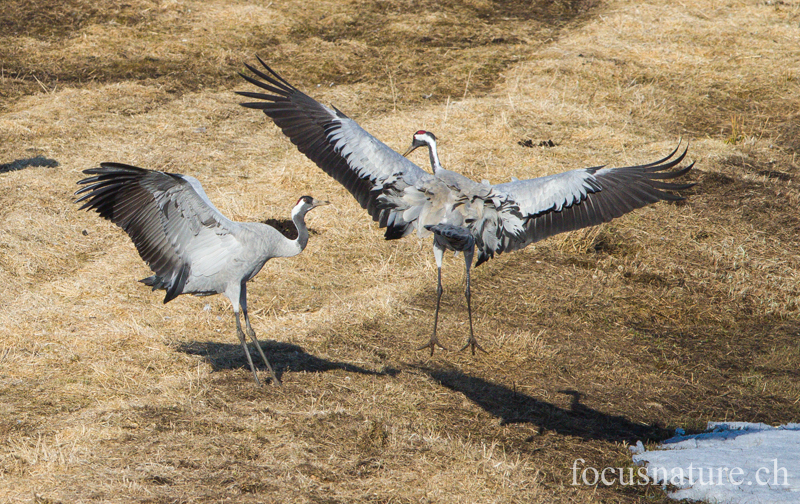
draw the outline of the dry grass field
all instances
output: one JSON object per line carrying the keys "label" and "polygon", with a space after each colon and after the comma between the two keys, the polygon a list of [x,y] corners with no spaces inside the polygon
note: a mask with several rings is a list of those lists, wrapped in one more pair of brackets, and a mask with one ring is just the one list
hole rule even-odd
{"label": "dry grass field", "polygon": [[[622,0],[337,0],[272,2],[204,0],[3,0],[0,23],[0,502],[246,502],[349,503],[666,502],[660,487],[572,486],[573,460],[599,468],[630,466],[629,443],[663,441],[676,429],[701,430],[709,419],[778,423],[800,420],[800,187],[800,2],[775,0],[626,1]],[[436,132],[445,166],[474,178],[499,182],[599,164],[622,165],[655,160],[688,139],[696,184],[682,204],[660,203],[594,229],[554,237],[472,270],[476,333],[490,354],[414,351],[430,334],[435,296],[435,270],[430,243],[411,238],[390,242],[346,191],[301,155],[261,113],[242,108],[234,91],[251,89],[236,73],[257,54],[319,101],[334,104],[396,150],[406,149],[417,128]],[[196,176],[220,210],[235,220],[286,219],[297,197],[308,193],[335,203],[309,214],[311,241],[303,255],[269,262],[249,287],[252,322],[285,386],[256,388],[235,336],[230,305],[224,297],[181,297],[168,304],[136,280],[150,275],[125,233],[72,203],[81,170],[112,160]],[[467,337],[463,259],[446,258],[440,332],[445,343],[457,348]],[[428,159],[420,150],[411,159],[426,167]]]}

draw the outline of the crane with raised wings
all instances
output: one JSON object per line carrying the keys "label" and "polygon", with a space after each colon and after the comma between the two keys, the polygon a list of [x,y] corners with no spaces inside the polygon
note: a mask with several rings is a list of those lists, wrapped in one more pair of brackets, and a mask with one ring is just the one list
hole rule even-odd
{"label": "crane with raised wings", "polygon": [[241,91],[236,94],[257,100],[240,104],[245,107],[262,110],[307,157],[344,186],[379,225],[386,228],[385,239],[398,239],[415,231],[420,237],[433,236],[433,247],[438,271],[437,302],[432,337],[419,349],[441,347],[436,334],[439,306],[442,292],[441,269],[444,250],[463,251],[466,267],[466,296],[470,322],[470,336],[463,348],[482,349],[473,333],[470,296],[470,270],[475,249],[478,253],[476,267],[497,254],[517,250],[555,234],[596,225],[657,201],[684,199],[677,193],[694,185],[664,181],[684,176],[695,163],[673,170],[684,160],[688,147],[678,154],[678,148],[662,159],[643,165],[613,168],[596,167],[576,169],[552,175],[494,185],[476,182],[455,172],[444,169],[438,159],[435,135],[425,131],[415,133],[407,155],[416,147],[429,146],[433,174],[427,172],[370,134],[337,108],[325,106],[293,86],[258,58],[263,70],[245,64],[252,75],[241,74],[247,81],[260,88],[260,92]]}
{"label": "crane with raised wings", "polygon": [[139,281],[155,289],[166,290],[164,304],[183,294],[208,295],[223,293],[233,305],[236,331],[256,383],[260,384],[240,323],[240,309],[244,316],[247,333],[256,347],[274,382],[280,383],[264,353],[249,320],[247,305],[247,282],[255,277],[269,259],[280,257],[290,257],[300,254],[307,245],[309,235],[304,219],[308,211],[329,203],[306,196],[299,198],[291,214],[299,235],[293,240],[285,237],[275,228],[260,222],[235,222],[224,216],[211,202],[197,179],[190,176],[145,169],[119,163],[101,163],[101,167],[84,170],[90,176],[77,182],[82,187],[75,194],[81,196],[75,203],[83,203],[80,209],[94,210],[103,218],[113,222],[129,235],[141,257],[155,274]]}

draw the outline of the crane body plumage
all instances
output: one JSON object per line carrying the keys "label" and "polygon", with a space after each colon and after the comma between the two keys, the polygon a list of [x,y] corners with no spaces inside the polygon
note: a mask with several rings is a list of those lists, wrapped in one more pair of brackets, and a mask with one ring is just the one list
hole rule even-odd
{"label": "crane body plumage", "polygon": [[77,182],[84,186],[75,193],[81,196],[76,202],[84,204],[79,208],[93,210],[125,231],[132,240],[139,254],[155,274],[139,281],[155,289],[166,290],[163,302],[167,303],[182,294],[205,295],[224,294],[233,306],[237,332],[256,383],[260,384],[241,328],[239,312],[243,313],[248,334],[258,350],[275,383],[280,384],[257,339],[250,323],[247,308],[246,285],[263,267],[270,258],[295,256],[302,252],[308,242],[308,232],[304,220],[305,214],[311,209],[327,203],[305,196],[300,198],[292,212],[292,219],[298,231],[298,238],[291,241],[270,225],[254,222],[235,222],[224,216],[211,202],[197,179],[189,176],[144,169],[119,163],[101,163],[101,167],[84,170],[85,175],[93,175]]}
{"label": "crane body plumage", "polygon": [[[480,348],[472,333],[469,276],[474,251],[478,256],[476,266],[496,255],[516,250],[553,235],[607,222],[633,210],[658,201],[683,199],[676,192],[692,186],[664,181],[684,176],[694,165],[680,167],[688,148],[678,154],[678,148],[662,159],[645,165],[615,168],[596,167],[577,169],[547,176],[492,185],[485,181],[476,182],[458,173],[444,169],[439,161],[435,134],[420,130],[414,134],[411,147],[402,155],[381,142],[336,108],[323,105],[291,85],[259,58],[264,71],[245,64],[252,75],[240,74],[250,83],[260,88],[260,92],[240,91],[240,95],[257,100],[240,104],[246,107],[263,111],[304,154],[345,187],[385,231],[385,239],[397,239],[415,232],[420,237],[434,235],[433,246],[439,274],[433,336],[424,348],[440,346],[436,336],[441,285],[441,265],[444,250],[463,251],[467,270],[466,296],[470,315],[470,337],[465,347]],[[405,157],[421,145],[428,148],[433,173],[428,173]]]}

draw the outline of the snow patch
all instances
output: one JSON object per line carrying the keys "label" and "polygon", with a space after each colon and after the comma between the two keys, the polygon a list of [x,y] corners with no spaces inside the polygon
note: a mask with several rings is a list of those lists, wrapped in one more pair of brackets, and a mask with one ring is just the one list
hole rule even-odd
{"label": "snow patch", "polygon": [[651,481],[664,485],[669,497],[677,500],[686,499],[724,504],[779,503],[800,503],[800,424],[794,423],[774,427],[761,423],[731,422],[709,422],[707,432],[693,435],[682,435],[683,431],[663,443],[655,450],[645,451],[642,446],[631,447],[634,463],[646,466],[647,474]]}

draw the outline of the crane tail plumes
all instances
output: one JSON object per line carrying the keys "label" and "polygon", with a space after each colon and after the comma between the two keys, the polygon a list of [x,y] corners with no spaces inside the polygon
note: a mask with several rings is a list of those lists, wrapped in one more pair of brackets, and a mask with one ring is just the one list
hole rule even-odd
{"label": "crane tail plumes", "polygon": [[190,268],[188,264],[184,264],[178,274],[170,278],[165,278],[155,275],[139,280],[139,282],[151,287],[153,291],[158,290],[165,290],[166,292],[163,304],[166,304],[180,295],[190,275]]}
{"label": "crane tail plumes", "polygon": [[447,248],[457,251],[467,251],[473,248],[475,244],[475,240],[470,230],[459,226],[444,224],[439,224],[435,225],[426,225],[425,229],[435,234],[435,239],[443,244],[447,244]]}

